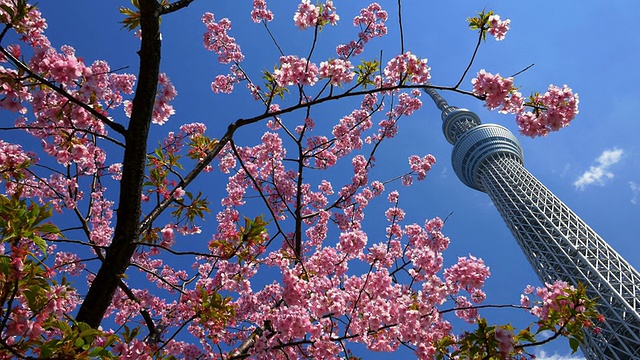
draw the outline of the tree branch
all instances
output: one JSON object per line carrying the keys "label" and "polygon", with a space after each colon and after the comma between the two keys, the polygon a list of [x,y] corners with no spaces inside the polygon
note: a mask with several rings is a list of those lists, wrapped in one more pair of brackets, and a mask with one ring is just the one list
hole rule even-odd
{"label": "tree branch", "polygon": [[0,46],[0,52],[7,58],[17,67],[22,69],[31,77],[50,88],[67,99],[74,104],[84,109],[103,122],[113,130],[123,135],[127,132],[126,131],[124,126],[109,119],[103,114],[74,97],[61,87],[40,76],[34,72],[25,64],[16,58],[2,46]]}
{"label": "tree branch", "polygon": [[[59,129],[68,130],[72,129],[74,131],[81,132],[96,136],[107,141],[111,142],[116,145],[124,148],[125,146],[123,143],[115,139],[105,135],[102,135],[90,130],[84,129],[71,128],[58,126],[54,126],[53,129]],[[43,130],[47,128],[40,126],[21,126],[17,127],[0,127],[0,131],[19,130]]]}
{"label": "tree branch", "polygon": [[[262,120],[275,117],[301,109],[314,106],[323,103],[349,97],[405,89],[420,89],[431,88],[439,90],[451,91],[481,99],[483,98],[468,91],[458,89],[454,87],[430,85],[398,85],[390,87],[341,93],[310,101],[306,103],[302,103],[274,112],[268,112],[249,119],[239,119],[229,125],[226,132],[216,145],[214,145],[210,152],[199,162],[193,168],[178,185],[184,189],[215,159],[225,146],[233,137],[236,130],[244,126],[256,123]],[[140,223],[140,231],[144,233],[151,225],[170,204],[173,199],[166,199],[156,206]]]}
{"label": "tree branch", "polygon": [[194,0],[180,0],[175,2],[174,2],[161,7],[159,14],[159,15],[163,15],[175,12],[183,8],[185,8],[189,6]]}

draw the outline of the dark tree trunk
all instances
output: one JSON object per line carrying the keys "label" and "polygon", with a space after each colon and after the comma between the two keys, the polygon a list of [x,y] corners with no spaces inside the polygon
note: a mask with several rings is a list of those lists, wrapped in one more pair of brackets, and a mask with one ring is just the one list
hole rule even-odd
{"label": "dark tree trunk", "polygon": [[138,53],[140,58],[139,73],[130,122],[125,137],[126,146],[123,159],[122,176],[114,237],[112,243],[106,251],[106,256],[78,312],[76,320],[87,324],[94,328],[99,326],[118,286],[119,282],[129,265],[131,257],[136,249],[136,243],[140,235],[139,226],[141,215],[141,201],[142,185],[144,180],[148,133],[152,117],[157,87],[161,54],[161,46],[159,26],[159,19],[161,8],[157,0],[140,0],[142,38],[141,47]]}

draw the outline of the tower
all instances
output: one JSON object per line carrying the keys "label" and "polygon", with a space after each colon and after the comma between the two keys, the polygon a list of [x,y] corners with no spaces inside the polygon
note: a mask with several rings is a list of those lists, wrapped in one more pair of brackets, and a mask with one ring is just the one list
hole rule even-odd
{"label": "tower", "polygon": [[442,112],[443,131],[447,140],[454,145],[452,156],[452,165],[457,176],[465,185],[488,194],[533,268],[542,282],[565,281],[575,286],[579,282],[586,286],[586,295],[597,300],[597,310],[607,319],[601,326],[601,334],[595,334],[591,331],[585,331],[585,344],[581,347],[587,359],[640,359],[640,274],[568,207],[529,172],[524,168],[522,149],[518,140],[510,131],[500,125],[482,124],[476,113],[449,105],[434,89],[428,88],[427,92]]}

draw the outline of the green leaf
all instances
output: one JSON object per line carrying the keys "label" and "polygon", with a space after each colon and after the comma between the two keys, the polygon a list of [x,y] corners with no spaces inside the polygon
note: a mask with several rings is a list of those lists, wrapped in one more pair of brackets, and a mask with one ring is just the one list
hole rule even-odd
{"label": "green leaf", "polygon": [[521,341],[526,341],[531,343],[535,342],[535,338],[534,337],[531,333],[529,329],[527,329],[529,328],[521,330],[518,334],[518,339]]}
{"label": "green leaf", "polygon": [[89,354],[89,356],[93,357],[97,357],[102,354],[102,353],[105,349],[102,347],[98,346],[91,350],[91,351]]}
{"label": "green leaf", "polygon": [[577,352],[577,351],[579,347],[580,343],[576,338],[572,337],[570,338],[569,339],[569,343],[573,353]]}
{"label": "green leaf", "polygon": [[32,238],[34,243],[41,251],[44,257],[45,256],[46,258],[47,252],[47,244],[45,240],[39,236],[35,236]]}
{"label": "green leaf", "polygon": [[47,342],[39,348],[40,352],[40,358],[45,358],[43,359],[49,358],[53,355],[54,345],[52,342]]}
{"label": "green leaf", "polygon": [[121,27],[130,31],[134,30],[140,26],[140,16],[141,16],[139,11],[135,11],[128,8],[123,7],[119,7],[119,12],[126,16],[120,23],[124,25]]}
{"label": "green leaf", "polygon": [[59,234],[60,232],[57,226],[53,224],[49,223],[48,223],[38,226],[38,231],[44,233],[55,234]]}
{"label": "green leaf", "polygon": [[93,329],[88,325],[89,324],[83,322],[80,322],[76,325],[79,332],[82,332]]}

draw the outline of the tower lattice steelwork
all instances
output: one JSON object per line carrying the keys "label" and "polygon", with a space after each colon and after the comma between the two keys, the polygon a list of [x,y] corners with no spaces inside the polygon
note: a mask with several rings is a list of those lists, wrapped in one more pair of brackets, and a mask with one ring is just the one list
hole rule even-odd
{"label": "tower lattice steelwork", "polygon": [[586,329],[583,352],[588,359],[640,359],[640,274],[569,208],[530,173],[524,168],[522,148],[516,137],[504,127],[493,124],[482,124],[476,113],[449,105],[434,89],[428,88],[427,92],[442,112],[443,130],[446,138],[454,147],[452,154],[452,163],[456,174],[463,183],[472,188],[487,193],[490,197],[542,282],[552,282],[559,279],[575,285],[579,282],[586,286],[588,296],[597,300],[599,312],[605,316],[606,322],[600,325],[602,331],[598,335]]}

